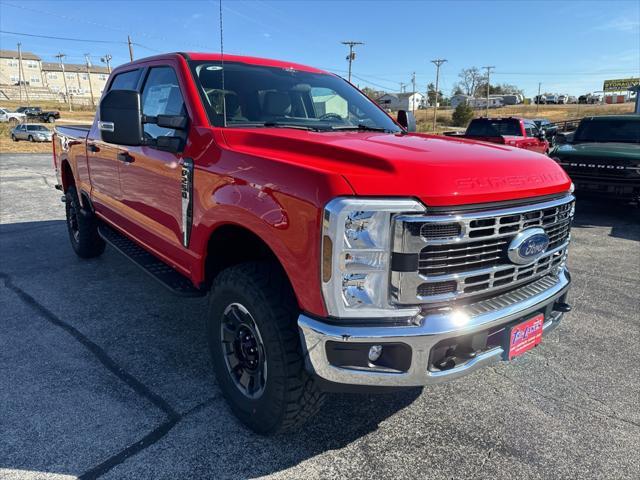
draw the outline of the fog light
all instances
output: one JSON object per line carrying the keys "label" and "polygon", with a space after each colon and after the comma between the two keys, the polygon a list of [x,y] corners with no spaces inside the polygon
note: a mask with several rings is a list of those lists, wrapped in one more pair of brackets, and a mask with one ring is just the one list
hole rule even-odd
{"label": "fog light", "polygon": [[380,357],[382,353],[382,349],[383,349],[382,345],[374,345],[370,347],[368,354],[368,358],[370,362],[374,362],[378,360]]}

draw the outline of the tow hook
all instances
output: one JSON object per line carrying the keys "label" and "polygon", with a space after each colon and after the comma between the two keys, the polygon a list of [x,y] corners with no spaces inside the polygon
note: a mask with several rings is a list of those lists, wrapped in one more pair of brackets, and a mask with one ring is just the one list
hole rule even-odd
{"label": "tow hook", "polygon": [[568,304],[563,302],[556,302],[553,307],[553,310],[556,311],[563,313],[567,313],[571,311],[572,309],[571,305]]}

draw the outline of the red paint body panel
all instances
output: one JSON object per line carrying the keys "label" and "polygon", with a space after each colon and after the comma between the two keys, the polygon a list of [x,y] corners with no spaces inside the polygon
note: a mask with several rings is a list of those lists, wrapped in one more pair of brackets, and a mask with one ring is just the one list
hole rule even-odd
{"label": "red paint body panel", "polygon": [[[320,284],[320,243],[323,208],[334,197],[351,195],[408,197],[420,198],[427,206],[454,206],[527,198],[566,192],[571,181],[556,163],[542,155],[511,147],[467,140],[416,134],[398,135],[373,132],[319,132],[270,128],[252,129],[211,127],[184,57],[178,53],[147,58],[115,69],[112,76],[136,66],[170,65],[175,69],[190,118],[188,138],[183,154],[176,155],[146,147],[124,147],[101,142],[96,120],[88,133],[72,128],[58,127],[55,141],[58,172],[66,162],[73,172],[76,183],[89,195],[99,216],[200,285],[205,279],[206,256],[225,253],[206,251],[212,234],[220,226],[232,224],[243,227],[261,238],[280,260],[293,286],[301,309],[320,316],[326,315]],[[181,244],[180,168],[184,157],[194,159],[193,223],[191,240],[188,249]],[[318,72],[323,71],[296,64],[271,60],[225,55],[225,60]],[[116,154],[127,151],[136,160],[129,164],[117,161]],[[220,55],[188,54],[195,60],[218,60]],[[87,141],[99,148],[99,152],[86,152]]]}
{"label": "red paint body panel", "polygon": [[[539,153],[546,154],[549,150],[549,142],[545,139],[541,139],[537,137],[528,135],[526,131],[524,120],[514,118],[512,119],[518,122],[520,130],[520,135],[504,135],[495,137],[475,136],[466,134],[462,135],[455,135],[454,138],[464,138],[479,141],[500,144],[524,149]],[[488,120],[492,120],[490,117]]]}

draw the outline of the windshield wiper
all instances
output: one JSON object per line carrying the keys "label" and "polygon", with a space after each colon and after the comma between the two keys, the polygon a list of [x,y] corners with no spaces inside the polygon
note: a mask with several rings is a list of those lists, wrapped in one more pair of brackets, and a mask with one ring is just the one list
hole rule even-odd
{"label": "windshield wiper", "polygon": [[329,128],[332,130],[349,131],[347,130],[362,131],[372,131],[377,132],[392,133],[391,130],[380,127],[374,127],[362,124],[357,125],[333,126]]}
{"label": "windshield wiper", "polygon": [[230,123],[225,126],[228,128],[260,128],[264,127],[271,128],[286,128],[303,130],[312,131],[326,131],[329,129],[321,129],[316,127],[305,125],[286,123],[267,121],[269,122],[253,123]]}

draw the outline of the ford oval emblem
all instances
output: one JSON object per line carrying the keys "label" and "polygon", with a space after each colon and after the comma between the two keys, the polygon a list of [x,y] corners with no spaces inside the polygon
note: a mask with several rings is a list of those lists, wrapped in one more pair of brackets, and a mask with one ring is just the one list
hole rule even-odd
{"label": "ford oval emblem", "polygon": [[538,259],[546,250],[549,244],[549,238],[544,229],[536,227],[527,229],[519,233],[510,243],[508,249],[508,257],[513,263],[522,265],[531,263]]}

